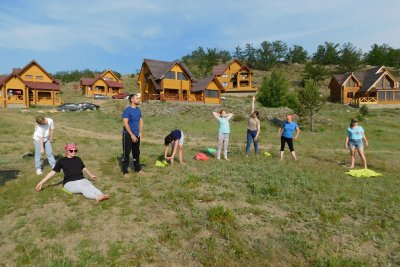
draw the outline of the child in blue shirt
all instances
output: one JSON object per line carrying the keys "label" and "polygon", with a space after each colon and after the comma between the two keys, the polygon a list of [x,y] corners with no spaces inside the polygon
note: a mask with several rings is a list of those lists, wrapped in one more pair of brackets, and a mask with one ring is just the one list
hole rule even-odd
{"label": "child in blue shirt", "polygon": [[358,125],[358,119],[354,117],[351,121],[350,126],[347,130],[347,133],[345,141],[345,147],[346,149],[350,148],[350,168],[354,168],[355,162],[355,151],[357,150],[363,163],[365,169],[367,169],[367,163],[366,158],[364,152],[364,148],[363,139],[364,141],[366,146],[368,146],[368,141],[364,133],[364,131],[363,127]]}

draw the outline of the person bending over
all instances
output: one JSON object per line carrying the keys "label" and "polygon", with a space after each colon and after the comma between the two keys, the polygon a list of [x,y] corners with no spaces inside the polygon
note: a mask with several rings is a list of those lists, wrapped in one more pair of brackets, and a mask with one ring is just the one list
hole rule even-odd
{"label": "person bending over", "polygon": [[[172,166],[173,164],[175,155],[177,150],[178,150],[178,154],[179,160],[180,163],[184,163],[183,160],[183,152],[184,136],[183,131],[177,129],[173,131],[165,137],[164,141],[165,147],[164,156],[165,160],[170,160]],[[172,151],[170,156],[168,156],[168,152],[170,144],[171,146],[172,144]]]}

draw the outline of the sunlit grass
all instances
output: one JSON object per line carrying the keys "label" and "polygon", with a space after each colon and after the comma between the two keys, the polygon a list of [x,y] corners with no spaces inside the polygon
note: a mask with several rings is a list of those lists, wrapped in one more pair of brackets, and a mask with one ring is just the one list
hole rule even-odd
{"label": "sunlit grass", "polygon": [[[257,157],[253,154],[247,159],[244,153],[249,98],[229,97],[223,105],[244,118],[232,122],[229,155],[230,161],[219,161],[212,157],[206,162],[192,160],[195,154],[216,145],[217,123],[211,114],[218,106],[187,105],[182,103],[154,103],[141,105],[146,127],[140,153],[146,175],[131,174],[128,178],[122,177],[119,164],[122,150],[121,134],[122,126],[120,116],[127,101],[101,101],[101,110],[93,112],[44,113],[54,119],[56,127],[53,148],[56,155],[63,156],[63,145],[68,142],[78,142],[79,155],[90,170],[99,177],[95,185],[111,196],[109,201],[98,204],[79,195],[69,195],[61,190],[62,173],[48,182],[40,193],[33,191],[36,184],[42,177],[35,175],[32,157],[22,158],[24,153],[33,151],[32,136],[35,116],[44,108],[36,107],[26,114],[16,110],[1,110],[0,182],[0,261],[6,265],[85,266],[177,265],[238,266],[314,265],[321,266],[400,265],[399,249],[400,235],[400,207],[398,167],[400,163],[400,143],[394,141],[398,128],[397,120],[400,110],[372,111],[363,125],[370,143],[366,153],[370,168],[384,174],[376,178],[354,178],[345,174],[346,169],[337,165],[338,161],[348,161],[348,152],[342,147],[350,118],[356,115],[356,110],[340,105],[330,104],[318,114],[317,132],[311,133],[304,126],[295,146],[299,161],[291,160],[288,150],[284,161],[278,160],[279,140],[276,126],[264,118],[276,110],[260,108],[262,115],[261,152],[268,151],[274,156],[267,158],[262,153]],[[185,131],[184,158],[186,164],[176,163],[165,168],[155,167],[155,161],[164,153],[163,137],[176,127]],[[63,96],[79,101],[85,98],[72,92],[65,92]],[[47,164],[45,172],[51,171]]]}

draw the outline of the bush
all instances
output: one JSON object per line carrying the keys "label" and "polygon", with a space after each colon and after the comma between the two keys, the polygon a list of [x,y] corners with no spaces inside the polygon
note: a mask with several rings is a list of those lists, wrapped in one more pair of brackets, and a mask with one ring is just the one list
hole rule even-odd
{"label": "bush", "polygon": [[263,106],[268,107],[281,107],[287,105],[287,98],[286,100],[288,94],[289,82],[285,76],[283,72],[273,71],[270,78],[264,77],[262,81],[262,84],[257,95],[258,96],[258,100]]}
{"label": "bush", "polygon": [[362,115],[357,117],[361,117],[361,121],[362,120],[369,114],[369,110],[368,106],[364,104],[365,105],[362,105],[359,109],[359,115]]}
{"label": "bush", "polygon": [[232,121],[236,122],[240,122],[246,120],[246,118],[241,114],[235,114],[232,119]]}

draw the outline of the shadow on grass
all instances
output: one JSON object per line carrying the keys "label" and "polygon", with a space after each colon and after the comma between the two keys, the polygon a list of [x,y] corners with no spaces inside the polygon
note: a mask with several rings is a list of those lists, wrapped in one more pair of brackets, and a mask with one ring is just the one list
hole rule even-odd
{"label": "shadow on grass", "polygon": [[[121,172],[122,174],[123,172],[123,166],[122,162],[123,158],[123,154],[121,154],[118,156],[117,157],[119,168]],[[134,171],[134,167],[132,158],[130,156],[128,170],[131,169],[133,171]],[[146,164],[140,164],[142,169],[146,167]]]}
{"label": "shadow on grass", "polygon": [[2,186],[7,182],[14,179],[17,179],[17,177],[20,172],[20,170],[0,170],[0,186]]}

